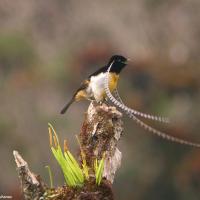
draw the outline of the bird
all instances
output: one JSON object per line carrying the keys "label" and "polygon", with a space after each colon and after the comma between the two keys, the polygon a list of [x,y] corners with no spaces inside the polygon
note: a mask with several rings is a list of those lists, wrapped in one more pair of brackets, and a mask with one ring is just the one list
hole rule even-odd
{"label": "bird", "polygon": [[83,81],[78,89],[76,90],[71,99],[64,107],[61,111],[62,112],[59,113],[64,114],[73,102],[75,102],[86,99],[86,100],[95,101],[98,103],[102,103],[105,99],[106,97],[106,93],[104,87],[105,80],[107,76],[107,70],[112,63],[112,67],[109,73],[109,88],[111,92],[117,88],[117,84],[119,79],[119,75],[122,70],[128,63],[128,59],[125,57],[121,55],[113,55],[105,66],[101,67],[96,71],[90,75],[89,74],[88,78]]}

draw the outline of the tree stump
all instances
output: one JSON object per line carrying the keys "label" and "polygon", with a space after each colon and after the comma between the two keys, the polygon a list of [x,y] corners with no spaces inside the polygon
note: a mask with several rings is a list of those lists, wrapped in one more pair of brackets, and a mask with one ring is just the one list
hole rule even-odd
{"label": "tree stump", "polygon": [[[87,164],[91,169],[95,158],[101,159],[104,154],[105,160],[103,175],[103,179],[100,185],[96,185],[94,177],[92,171],[90,174],[90,179],[84,183],[84,186],[79,188],[72,188],[67,186],[63,186],[56,188],[48,188],[46,184],[42,181],[40,177],[31,172],[26,161],[25,161],[17,151],[13,151],[13,155],[14,155],[18,173],[22,188],[23,193],[25,200],[73,200],[113,200],[112,184],[115,176],[116,170],[120,167],[121,163],[122,154],[117,147],[118,142],[123,132],[122,114],[114,107],[109,106],[105,104],[100,105],[96,103],[92,102],[89,107],[86,114],[79,136],[81,148],[85,155]],[[80,164],[82,161],[80,158]]]}

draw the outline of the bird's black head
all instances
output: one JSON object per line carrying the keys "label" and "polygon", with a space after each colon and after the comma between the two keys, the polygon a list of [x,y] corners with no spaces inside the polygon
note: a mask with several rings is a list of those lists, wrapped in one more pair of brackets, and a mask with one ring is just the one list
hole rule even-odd
{"label": "bird's black head", "polygon": [[127,62],[127,58],[123,57],[125,56],[118,55],[113,55],[110,59],[109,61],[110,65],[112,62],[117,63],[125,64],[126,66]]}
{"label": "bird's black head", "polygon": [[108,67],[112,64],[111,70],[109,71],[114,72],[118,74],[119,74],[124,67],[126,66],[128,59],[123,56],[119,55],[113,55],[110,59],[108,65]]}

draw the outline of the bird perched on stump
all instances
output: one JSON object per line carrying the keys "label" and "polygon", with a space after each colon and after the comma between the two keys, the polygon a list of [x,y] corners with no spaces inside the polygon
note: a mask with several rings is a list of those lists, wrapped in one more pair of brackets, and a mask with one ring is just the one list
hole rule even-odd
{"label": "bird perched on stump", "polygon": [[104,87],[106,76],[107,70],[112,63],[112,67],[109,73],[109,88],[111,92],[115,89],[116,89],[119,77],[119,75],[121,71],[127,64],[128,59],[123,56],[119,55],[115,55],[113,56],[112,56],[107,64],[99,69],[88,77],[87,79],[82,82],[80,86],[76,91],[69,102],[67,103],[61,111],[61,114],[64,114],[72,103],[76,101],[84,100],[85,99],[90,100],[94,100],[98,102],[102,102],[105,99],[106,95]]}

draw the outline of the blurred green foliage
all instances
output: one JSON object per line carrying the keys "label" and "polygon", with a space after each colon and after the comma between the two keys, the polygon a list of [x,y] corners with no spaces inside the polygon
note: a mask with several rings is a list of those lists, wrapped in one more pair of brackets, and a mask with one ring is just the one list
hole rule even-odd
{"label": "blurred green foliage", "polygon": [[30,41],[29,41],[24,37],[21,35],[12,34],[14,35],[0,35],[0,68],[1,72],[5,75],[9,74],[12,70],[17,70],[29,68],[33,66],[37,60],[36,52],[35,51],[33,46]]}

